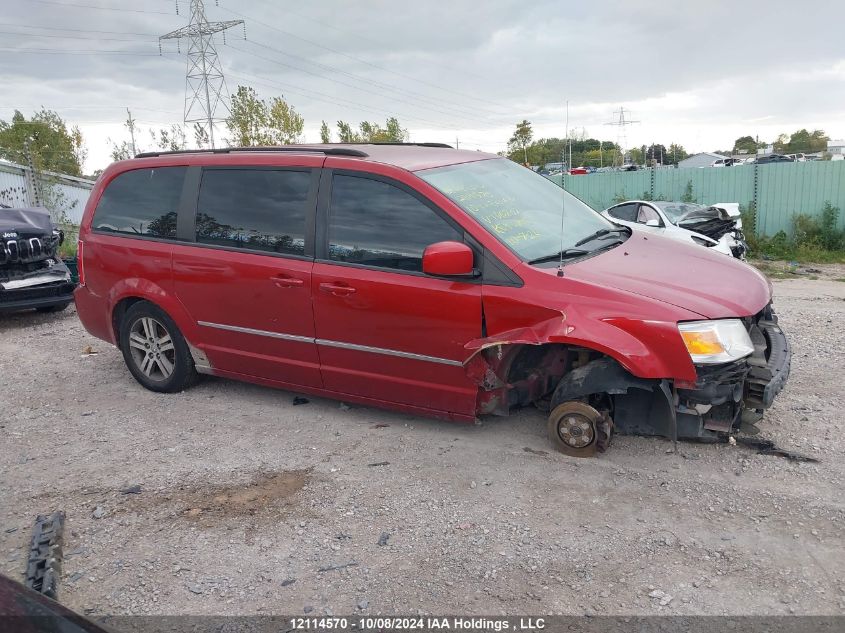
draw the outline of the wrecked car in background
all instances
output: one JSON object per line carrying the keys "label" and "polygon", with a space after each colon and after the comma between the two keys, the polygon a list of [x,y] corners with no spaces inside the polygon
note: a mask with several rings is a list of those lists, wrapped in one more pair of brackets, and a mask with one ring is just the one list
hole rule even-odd
{"label": "wrecked car in background", "polygon": [[439,145],[329,144],[148,154],[108,166],[94,186],[80,226],[77,313],[89,333],[119,347],[130,372],[142,386],[157,392],[180,392],[202,373],[461,422],[532,406],[548,412],[548,435],[556,449],[576,457],[605,450],[615,432],[717,440],[769,408],[789,377],[791,351],[772,309],[772,287],[759,271],[735,259],[614,224],[551,181],[500,156]]}
{"label": "wrecked car in background", "polygon": [[61,260],[58,250],[64,239],[63,233],[54,226],[47,210],[35,208],[5,208],[0,208],[0,311],[11,311],[29,309],[48,312],[64,310],[73,300],[74,284],[69,270]]}
{"label": "wrecked car in background", "polygon": [[608,208],[601,213],[613,222],[622,225],[638,227],[644,230],[689,243],[694,243],[733,257],[744,260],[748,249],[742,229],[742,224],[738,203],[720,203],[709,205],[679,202],[634,200],[621,203]]}

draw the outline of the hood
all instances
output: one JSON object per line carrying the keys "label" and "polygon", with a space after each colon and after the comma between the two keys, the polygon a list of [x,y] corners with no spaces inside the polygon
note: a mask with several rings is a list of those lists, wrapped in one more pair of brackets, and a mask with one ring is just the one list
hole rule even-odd
{"label": "hood", "polygon": [[17,233],[21,235],[30,235],[39,236],[51,233],[53,229],[52,222],[49,213],[46,209],[30,208],[5,209],[0,209],[0,236],[6,233]]}
{"label": "hood", "polygon": [[[710,319],[751,316],[756,314],[771,301],[771,288],[767,279],[756,269],[738,260],[699,246],[635,230],[625,243],[594,256],[565,266],[565,277],[643,296],[685,309]],[[556,269],[545,269],[552,274],[556,274]]]}

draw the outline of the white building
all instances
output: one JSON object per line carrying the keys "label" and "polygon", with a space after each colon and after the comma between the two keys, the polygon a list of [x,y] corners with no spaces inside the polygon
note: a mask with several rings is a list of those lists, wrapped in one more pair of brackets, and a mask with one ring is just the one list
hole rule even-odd
{"label": "white building", "polygon": [[841,139],[836,140],[829,140],[827,144],[827,152],[831,154],[831,160],[841,160],[845,159],[845,140]]}

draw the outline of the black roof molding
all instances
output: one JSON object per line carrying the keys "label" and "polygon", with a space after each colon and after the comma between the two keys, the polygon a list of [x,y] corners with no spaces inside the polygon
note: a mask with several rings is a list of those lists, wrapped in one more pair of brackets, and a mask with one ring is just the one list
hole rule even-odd
{"label": "black roof molding", "polygon": [[326,155],[358,157],[369,157],[365,151],[346,145],[400,146],[410,146],[455,149],[450,145],[444,143],[424,142],[416,143],[394,142],[371,142],[373,143],[331,144],[324,144],[320,146],[299,145],[249,147],[233,147],[209,149],[193,149],[169,151],[156,151],[137,153],[134,158],[146,158],[173,155],[196,154],[225,154],[237,152],[249,153],[270,152],[301,152],[320,153]]}
{"label": "black roof molding", "polygon": [[368,157],[367,153],[357,149],[345,147],[330,147],[288,146],[266,147],[230,147],[224,148],[145,152],[136,154],[135,158],[144,158],[174,155],[197,154],[227,154],[236,152],[251,153],[291,152],[296,153],[304,152],[357,157]]}

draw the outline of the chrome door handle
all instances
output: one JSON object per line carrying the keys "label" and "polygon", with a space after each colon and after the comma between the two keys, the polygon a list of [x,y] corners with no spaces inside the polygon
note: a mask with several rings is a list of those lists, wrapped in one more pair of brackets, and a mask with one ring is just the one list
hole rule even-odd
{"label": "chrome door handle", "polygon": [[322,291],[330,293],[336,296],[346,296],[355,293],[356,289],[348,286],[329,283],[321,283],[319,287]]}
{"label": "chrome door handle", "polygon": [[304,281],[300,279],[288,277],[272,277],[273,281],[276,286],[280,288],[300,287],[304,285]]}

